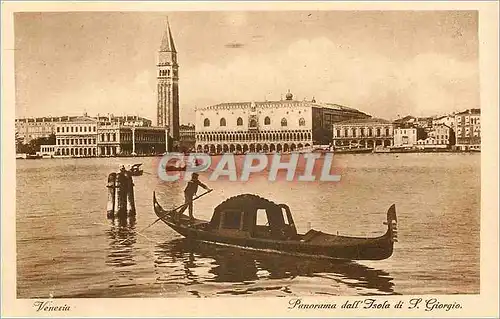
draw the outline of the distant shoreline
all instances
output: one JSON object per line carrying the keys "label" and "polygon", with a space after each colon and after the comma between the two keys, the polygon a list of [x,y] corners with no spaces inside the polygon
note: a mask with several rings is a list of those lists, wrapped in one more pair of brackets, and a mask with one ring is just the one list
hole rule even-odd
{"label": "distant shoreline", "polygon": [[[332,153],[336,155],[376,155],[399,154],[413,154],[417,153],[432,154],[453,153],[451,154],[463,154],[482,153],[479,151],[467,151],[445,150],[396,150],[398,151],[372,152],[358,152],[354,151],[340,152],[331,151],[327,152],[317,152],[323,154],[328,153]],[[156,155],[139,155],[131,156],[133,155],[110,156],[64,156],[42,157],[35,156],[29,157],[16,157],[16,159],[24,160],[45,159],[79,159],[98,158],[102,159],[107,158],[137,158],[158,157],[162,157],[164,154],[158,154]],[[251,153],[253,154],[257,154],[272,155],[274,154],[289,155],[294,153]],[[225,155],[223,154],[219,154],[215,155],[207,154],[211,157],[215,157]],[[246,154],[232,154],[235,156],[243,156]],[[306,154],[304,153],[299,153],[300,154]]]}

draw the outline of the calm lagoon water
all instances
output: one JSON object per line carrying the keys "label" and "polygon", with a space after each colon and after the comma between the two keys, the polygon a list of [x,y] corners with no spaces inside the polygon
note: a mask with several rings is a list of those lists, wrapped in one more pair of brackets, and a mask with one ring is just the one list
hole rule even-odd
{"label": "calm lagoon water", "polygon": [[[208,181],[207,173],[200,177],[215,191],[195,202],[195,215],[209,219],[214,207],[226,198],[243,193],[253,193],[290,206],[299,232],[307,232],[310,222],[313,229],[345,235],[378,236],[387,229],[382,223],[391,204],[395,203],[398,215],[399,239],[392,257],[386,260],[370,262],[341,262],[277,255],[207,244],[192,244],[160,222],[140,233],[142,229],[156,219],[152,206],[152,192],[156,191],[160,203],[166,208],[182,204],[185,182],[164,183],[157,178],[156,167],[159,158],[112,158],[17,160],[16,226],[17,230],[17,298],[78,297],[205,297],[237,295],[266,296],[413,294],[479,294],[480,244],[480,154],[347,154],[335,156],[334,163],[342,176],[341,182],[268,182],[266,172],[252,177],[249,182]],[[122,163],[130,164],[142,161],[145,175],[134,178],[137,213],[137,220],[121,224],[106,218],[106,176]]]}

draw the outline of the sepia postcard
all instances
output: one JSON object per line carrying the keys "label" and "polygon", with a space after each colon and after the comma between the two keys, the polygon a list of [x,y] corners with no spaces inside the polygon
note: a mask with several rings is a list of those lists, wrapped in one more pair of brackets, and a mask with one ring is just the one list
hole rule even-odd
{"label": "sepia postcard", "polygon": [[498,317],[498,2],[102,2],[19,2],[2,2],[2,317]]}

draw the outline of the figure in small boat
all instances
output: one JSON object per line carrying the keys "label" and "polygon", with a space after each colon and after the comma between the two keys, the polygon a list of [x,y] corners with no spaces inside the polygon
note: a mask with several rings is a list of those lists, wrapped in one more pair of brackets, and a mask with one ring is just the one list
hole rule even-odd
{"label": "figure in small boat", "polygon": [[196,194],[198,189],[198,186],[200,186],[206,190],[210,190],[207,186],[200,181],[199,180],[199,174],[197,173],[193,173],[191,179],[188,183],[184,191],[185,199],[185,203],[183,207],[179,210],[178,215],[180,217],[188,207],[189,209],[189,215],[190,221],[194,221],[193,210],[193,198]]}

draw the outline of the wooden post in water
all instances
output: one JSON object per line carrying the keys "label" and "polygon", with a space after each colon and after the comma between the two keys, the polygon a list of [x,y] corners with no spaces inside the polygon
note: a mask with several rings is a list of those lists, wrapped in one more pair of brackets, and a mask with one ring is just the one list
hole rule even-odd
{"label": "wooden post in water", "polygon": [[118,217],[126,217],[127,209],[127,193],[128,185],[127,177],[124,171],[121,171],[121,172],[117,174],[116,183],[115,181],[116,193],[116,207],[115,211]]}
{"label": "wooden post in water", "polygon": [[127,202],[127,213],[131,216],[135,216],[136,212],[135,203],[134,190],[134,186],[133,179],[130,171],[126,175],[127,193],[127,198],[126,196]]}
{"label": "wooden post in water", "polygon": [[107,218],[112,218],[114,217],[115,205],[115,195],[116,191],[115,187],[116,173],[110,173],[108,176],[108,180],[107,184],[108,192],[107,213]]}

